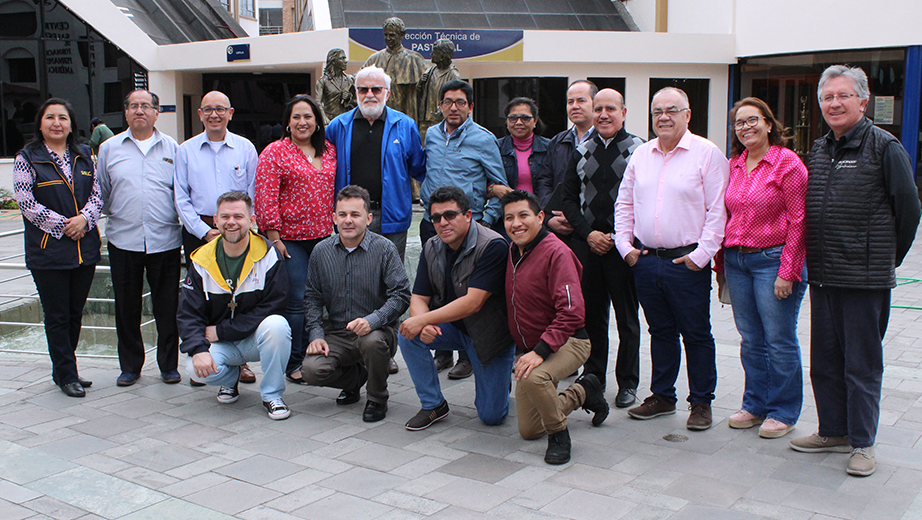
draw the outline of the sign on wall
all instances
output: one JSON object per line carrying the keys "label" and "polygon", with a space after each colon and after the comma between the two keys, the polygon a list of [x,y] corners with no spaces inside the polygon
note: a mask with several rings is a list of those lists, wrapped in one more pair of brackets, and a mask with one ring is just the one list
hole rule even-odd
{"label": "sign on wall", "polygon": [[242,61],[250,61],[250,44],[234,44],[232,45],[228,45],[226,50],[227,54],[227,62]]}
{"label": "sign on wall", "polygon": [[[418,29],[408,29],[403,40],[404,47],[419,52],[426,60],[430,59],[433,45],[439,38],[448,38],[454,42],[456,49],[453,60],[482,61],[523,61],[523,31],[507,30]],[[375,52],[385,48],[383,29],[369,28],[349,29],[349,60],[363,62]]]}

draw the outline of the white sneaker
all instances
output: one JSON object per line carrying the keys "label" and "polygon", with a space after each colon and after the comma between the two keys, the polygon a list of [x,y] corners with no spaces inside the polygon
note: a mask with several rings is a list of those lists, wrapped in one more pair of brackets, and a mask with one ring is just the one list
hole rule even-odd
{"label": "white sneaker", "polygon": [[287,406],[281,398],[280,398],[269,401],[263,401],[263,406],[267,409],[269,418],[275,420],[282,420],[288,418],[291,412]]}
{"label": "white sneaker", "polygon": [[217,397],[217,401],[222,404],[228,404],[236,402],[239,398],[239,394],[237,384],[232,387],[221,386],[218,393]]}

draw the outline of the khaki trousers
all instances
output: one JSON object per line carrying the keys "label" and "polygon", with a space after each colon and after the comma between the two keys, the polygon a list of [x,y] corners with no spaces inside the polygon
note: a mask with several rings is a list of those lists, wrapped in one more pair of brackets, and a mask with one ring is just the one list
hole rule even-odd
{"label": "khaki trousers", "polygon": [[540,365],[532,370],[529,376],[516,382],[515,396],[517,405],[518,427],[521,436],[526,440],[536,439],[544,435],[559,432],[567,428],[567,415],[578,408],[586,398],[585,389],[580,385],[573,384],[558,395],[557,386],[559,380],[567,377],[585,363],[589,356],[591,349],[590,340],[571,338],[558,351],[552,354]]}

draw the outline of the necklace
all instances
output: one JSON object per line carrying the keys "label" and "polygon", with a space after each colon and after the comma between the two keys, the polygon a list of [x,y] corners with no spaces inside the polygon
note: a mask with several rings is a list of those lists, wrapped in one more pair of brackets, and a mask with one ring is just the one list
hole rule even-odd
{"label": "necklace", "polygon": [[523,152],[531,150],[533,148],[533,144],[530,145],[525,148],[520,148],[513,143],[514,148],[519,151]]}

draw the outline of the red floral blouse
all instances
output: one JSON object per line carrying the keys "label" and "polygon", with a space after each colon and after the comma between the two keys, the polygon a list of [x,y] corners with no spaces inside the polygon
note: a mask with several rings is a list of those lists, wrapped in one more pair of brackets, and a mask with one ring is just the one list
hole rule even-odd
{"label": "red floral blouse", "polygon": [[260,231],[278,230],[281,239],[297,241],[326,237],[333,232],[332,214],[334,207],[334,186],[336,171],[336,151],[328,140],[322,158],[322,169],[318,171],[299,148],[288,137],[267,145],[259,157],[255,182],[255,213]]}

